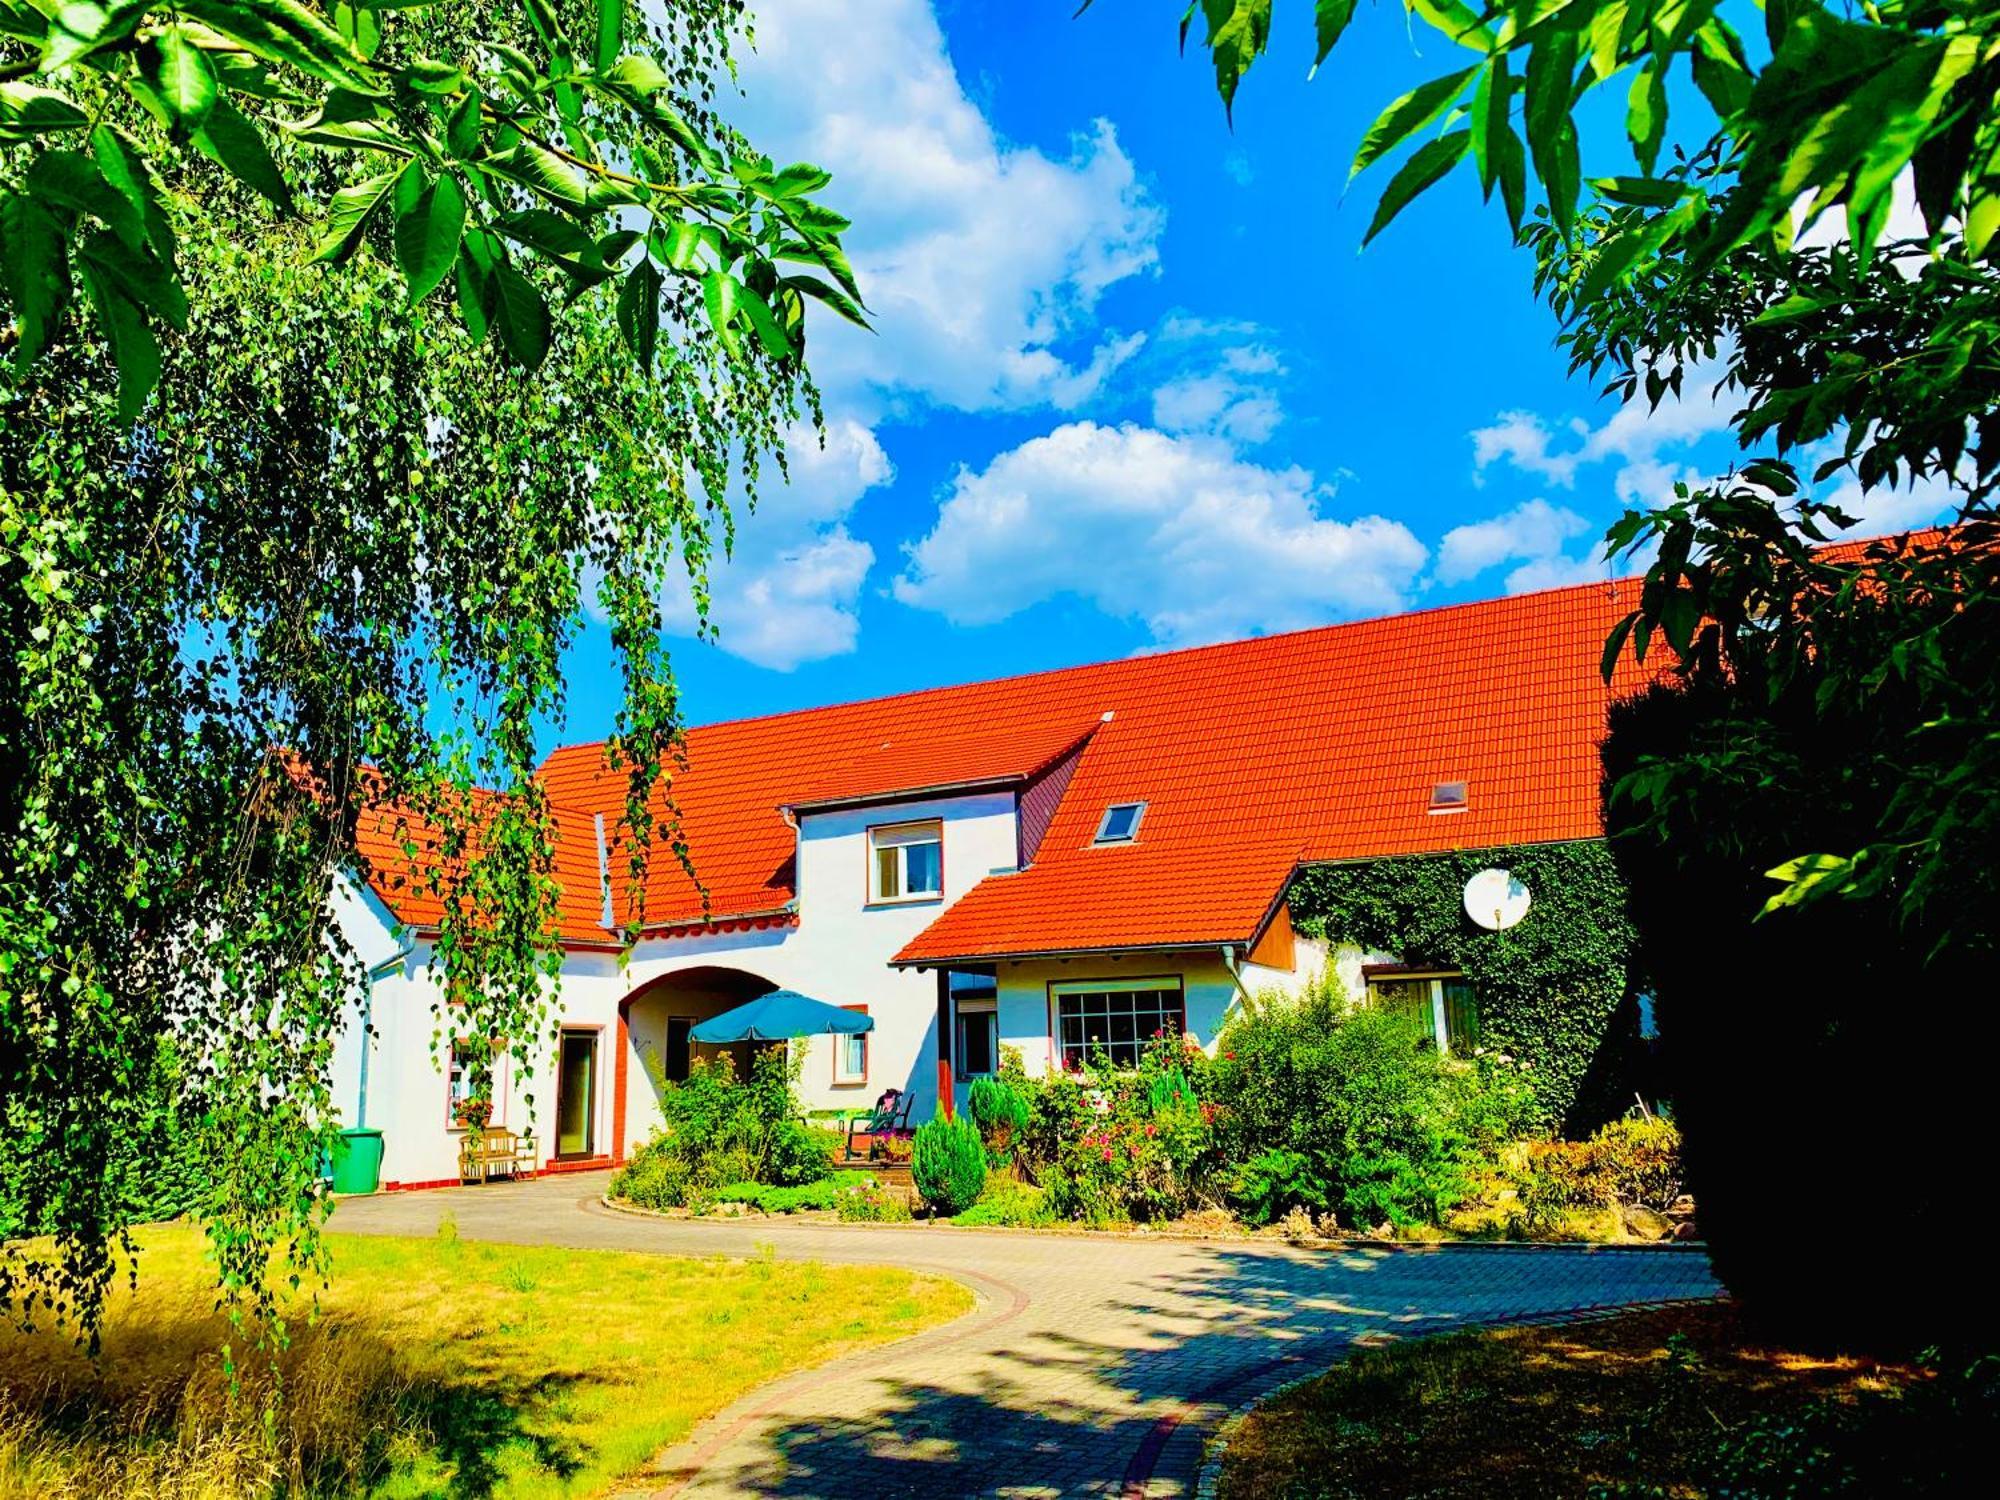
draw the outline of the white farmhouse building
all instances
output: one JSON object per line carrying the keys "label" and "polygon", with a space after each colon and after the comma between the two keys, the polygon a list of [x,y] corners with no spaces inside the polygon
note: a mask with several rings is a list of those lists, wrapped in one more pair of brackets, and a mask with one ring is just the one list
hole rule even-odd
{"label": "white farmhouse building", "polygon": [[[1206,1042],[1245,992],[1297,983],[1323,958],[1292,933],[1284,895],[1301,864],[1600,837],[1597,751],[1611,692],[1596,671],[1605,634],[1637,597],[1633,585],[1593,585],[692,729],[671,787],[700,885],[665,851],[652,860],[644,933],[621,956],[616,841],[627,785],[596,744],[558,749],[540,772],[556,812],[563,899],[560,1030],[530,1080],[499,1066],[492,1123],[532,1133],[549,1168],[618,1163],[658,1122],[653,1075],[685,1076],[693,1023],[777,986],[866,1011],[877,1025],[863,1037],[802,1041],[807,1107],[867,1105],[889,1086],[917,1091],[919,1120],[1016,1047],[1032,1072],[1096,1044],[1128,1057],[1158,1028],[1177,1027]],[[426,967],[437,912],[412,895],[354,882],[343,888],[339,920],[373,966],[373,978],[337,1053],[334,1097],[345,1121],[384,1131],[384,1185],[410,1187],[456,1181],[459,1134],[451,1117],[461,1070],[431,1048],[439,996]]]}

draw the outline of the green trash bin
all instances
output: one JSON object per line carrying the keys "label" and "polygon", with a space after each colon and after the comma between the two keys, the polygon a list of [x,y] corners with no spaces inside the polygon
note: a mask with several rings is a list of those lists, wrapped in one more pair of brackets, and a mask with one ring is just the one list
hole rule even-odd
{"label": "green trash bin", "polygon": [[339,1132],[332,1151],[331,1185],[333,1192],[343,1194],[366,1194],[378,1191],[383,1153],[383,1137],[380,1129],[350,1128]]}

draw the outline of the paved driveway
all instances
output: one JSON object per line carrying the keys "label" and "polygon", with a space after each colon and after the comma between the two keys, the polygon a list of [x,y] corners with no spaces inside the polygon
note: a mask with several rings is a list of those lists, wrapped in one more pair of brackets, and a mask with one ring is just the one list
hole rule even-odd
{"label": "paved driveway", "polygon": [[1710,1296],[1718,1290],[1702,1253],[1684,1250],[1549,1250],[1468,1246],[1387,1250],[1306,1250],[1274,1245],[809,1224],[669,1221],[618,1214],[601,1206],[605,1174],[344,1201],[331,1223],[334,1231],[429,1235],[448,1211],[465,1238],[683,1254],[752,1255],[768,1245],[780,1258],[893,1264],[957,1277],[981,1296],[975,1311],[939,1329],[763,1387],[713,1419],[659,1461],[659,1474],[636,1494],[831,1497],[1109,1494],[1170,1497],[1190,1494],[1204,1437],[1229,1409],[1299,1374],[1334,1362],[1357,1340],[1630,1303]]}

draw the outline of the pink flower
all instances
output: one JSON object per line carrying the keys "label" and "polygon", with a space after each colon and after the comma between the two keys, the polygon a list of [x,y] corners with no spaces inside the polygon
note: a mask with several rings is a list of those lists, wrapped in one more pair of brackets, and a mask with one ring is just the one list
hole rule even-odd
{"label": "pink flower", "polygon": [[1157,1126],[1149,1123],[1145,1128],[1145,1135],[1150,1138],[1158,1136]]}
{"label": "pink flower", "polygon": [[1113,1158],[1113,1151],[1107,1147],[1103,1150],[1102,1155],[1103,1160],[1109,1163]]}

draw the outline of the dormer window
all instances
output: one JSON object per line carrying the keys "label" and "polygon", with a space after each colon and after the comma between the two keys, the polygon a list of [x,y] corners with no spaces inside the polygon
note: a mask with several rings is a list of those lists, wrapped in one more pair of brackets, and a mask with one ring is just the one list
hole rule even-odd
{"label": "dormer window", "polygon": [[871,848],[869,901],[876,904],[939,900],[942,893],[941,825],[937,820],[917,823],[877,826],[867,830]]}
{"label": "dormer window", "polygon": [[1134,843],[1147,804],[1142,802],[1111,804],[1105,809],[1093,842],[1100,845]]}
{"label": "dormer window", "polygon": [[1463,812],[1468,808],[1468,783],[1464,781],[1436,782],[1432,789],[1428,810],[1431,814]]}

